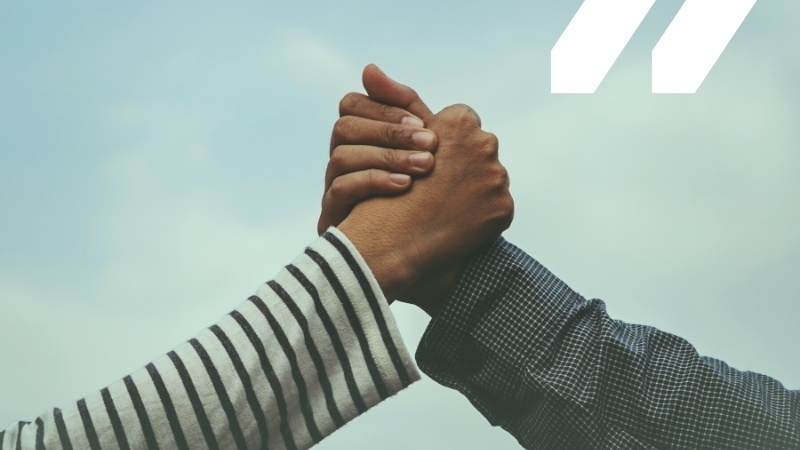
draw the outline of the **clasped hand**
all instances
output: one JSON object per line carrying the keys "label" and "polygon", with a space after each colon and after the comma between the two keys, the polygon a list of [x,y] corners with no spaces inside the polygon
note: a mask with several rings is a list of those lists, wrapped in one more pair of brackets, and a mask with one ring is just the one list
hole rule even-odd
{"label": "clasped hand", "polygon": [[451,106],[434,115],[413,90],[390,79],[372,64],[364,69],[363,83],[368,95],[350,93],[340,101],[340,117],[334,126],[318,231],[322,233],[330,226],[337,226],[353,243],[367,262],[387,298],[414,303],[433,316],[437,313],[466,257],[482,246],[494,242],[511,223],[514,209],[507,172],[498,159],[498,141],[495,135],[482,130],[480,119],[476,112],[466,105]]}

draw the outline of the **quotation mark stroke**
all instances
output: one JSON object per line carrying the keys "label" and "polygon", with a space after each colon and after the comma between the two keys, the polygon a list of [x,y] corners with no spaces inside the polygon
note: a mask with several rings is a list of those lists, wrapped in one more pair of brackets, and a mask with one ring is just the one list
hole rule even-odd
{"label": "quotation mark stroke", "polygon": [[[594,93],[597,89],[654,4],[656,0],[585,0],[551,51],[551,93]],[[687,0],[653,50],[653,93],[695,93],[725,49],[755,4],[757,0]]]}

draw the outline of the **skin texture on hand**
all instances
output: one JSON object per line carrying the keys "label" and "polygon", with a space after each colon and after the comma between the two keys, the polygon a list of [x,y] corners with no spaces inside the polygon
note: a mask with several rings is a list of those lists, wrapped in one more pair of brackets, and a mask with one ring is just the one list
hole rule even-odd
{"label": "skin texture on hand", "polygon": [[436,167],[428,177],[416,181],[406,194],[393,198],[372,198],[357,204],[339,227],[353,242],[362,254],[389,298],[395,298],[417,304],[430,313],[436,309],[418,298],[406,297],[419,289],[413,289],[414,285],[422,281],[442,281],[442,276],[453,277],[453,273],[463,259],[482,245],[494,241],[510,224],[513,217],[513,201],[508,190],[508,178],[506,170],[498,161],[498,142],[495,136],[480,129],[480,119],[472,109],[464,105],[454,105],[427,120],[427,125],[439,138]]}
{"label": "skin texture on hand", "polygon": [[[349,93],[340,101],[340,117],[335,124],[332,135],[330,159],[325,176],[325,190],[322,201],[322,209],[317,228],[320,235],[330,226],[337,225],[348,215],[355,204],[370,197],[399,195],[411,187],[412,179],[427,175],[433,168],[434,162],[433,153],[438,143],[438,137],[431,131],[423,128],[424,122],[418,117],[401,108],[380,103],[362,94]],[[426,106],[422,112],[430,116]],[[378,70],[373,65],[366,70]],[[379,83],[385,76],[380,72]]]}
{"label": "skin texture on hand", "polygon": [[[480,131],[480,119],[471,108],[461,105],[453,106],[435,117],[414,90],[390,79],[373,64],[364,69],[363,82],[369,96],[356,93],[347,94],[339,104],[340,118],[334,127],[331,142],[331,157],[326,175],[326,184],[318,230],[322,233],[328,226],[337,225],[350,238],[365,258],[389,300],[396,298],[415,304],[431,315],[435,315],[460,269],[464,257],[479,246],[493,241],[510,223],[513,213],[513,202],[508,191],[508,180],[505,170],[497,160],[497,140],[493,135]],[[406,184],[391,185],[390,175],[406,174],[416,178],[425,177],[433,169],[435,174],[420,189],[412,185],[424,180],[408,178]],[[438,151],[436,147],[443,148],[447,167],[436,169],[431,154],[420,150]],[[427,125],[434,138],[433,143],[419,140],[420,127]],[[398,196],[388,202],[370,198]],[[441,130],[447,137],[446,142],[437,135]],[[352,209],[358,202],[365,202],[352,213]]]}

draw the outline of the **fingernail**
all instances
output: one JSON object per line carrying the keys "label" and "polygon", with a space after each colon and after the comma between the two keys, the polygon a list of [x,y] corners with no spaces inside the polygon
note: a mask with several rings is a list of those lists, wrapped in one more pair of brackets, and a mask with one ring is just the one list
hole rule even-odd
{"label": "fingernail", "polygon": [[420,131],[422,132],[417,132],[412,135],[412,140],[415,146],[420,149],[430,149],[434,141],[434,137],[433,133],[426,131]]}
{"label": "fingernail", "polygon": [[417,153],[409,154],[409,162],[414,166],[422,168],[426,168],[430,166],[430,162],[432,159],[432,155],[427,152],[421,152]]}
{"label": "fingernail", "polygon": [[396,184],[401,186],[405,186],[409,184],[412,178],[408,175],[402,174],[390,174],[390,178],[392,182]]}
{"label": "fingernail", "polygon": [[401,121],[402,124],[421,128],[424,128],[424,122],[420,119],[414,116],[405,116]]}

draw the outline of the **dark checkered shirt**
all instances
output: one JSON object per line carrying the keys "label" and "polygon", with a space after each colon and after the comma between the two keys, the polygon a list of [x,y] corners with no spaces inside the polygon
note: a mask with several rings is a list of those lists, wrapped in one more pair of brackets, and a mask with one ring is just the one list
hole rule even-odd
{"label": "dark checkered shirt", "polygon": [[800,448],[800,391],[789,391],[774,379],[754,373],[737,371],[720,361],[700,356],[686,340],[650,327],[623,323],[609,318],[602,301],[584,299],[523,251],[502,239],[471,259],[440,315],[431,322],[417,350],[417,362],[423,371],[440,383],[462,392],[493,425],[504,427],[526,448],[758,448],[775,449]]}

